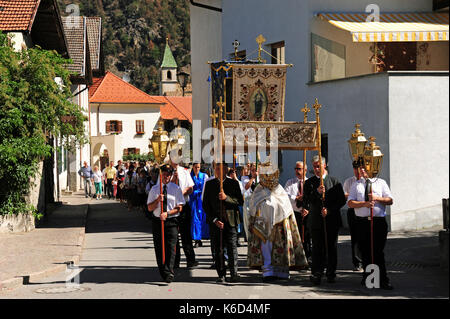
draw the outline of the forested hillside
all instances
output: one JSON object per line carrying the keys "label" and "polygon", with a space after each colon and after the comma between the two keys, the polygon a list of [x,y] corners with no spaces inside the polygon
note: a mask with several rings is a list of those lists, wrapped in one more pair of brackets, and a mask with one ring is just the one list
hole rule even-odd
{"label": "forested hillside", "polygon": [[70,15],[67,5],[76,4],[80,9],[80,15],[89,16],[101,16],[103,21],[103,45],[105,56],[105,68],[121,76],[125,72],[129,72],[131,79],[131,83],[149,94],[159,94],[159,68],[161,64],[167,36],[174,56],[179,67],[188,66],[190,62],[190,41],[189,4],[188,0],[58,0],[62,16]]}

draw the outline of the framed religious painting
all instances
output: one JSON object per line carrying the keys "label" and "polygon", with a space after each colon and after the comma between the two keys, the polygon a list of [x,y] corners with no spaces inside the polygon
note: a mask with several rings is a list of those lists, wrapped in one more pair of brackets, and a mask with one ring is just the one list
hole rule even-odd
{"label": "framed religious painting", "polygon": [[233,101],[232,120],[237,121],[283,121],[284,119],[286,72],[288,65],[258,64],[233,64]]}

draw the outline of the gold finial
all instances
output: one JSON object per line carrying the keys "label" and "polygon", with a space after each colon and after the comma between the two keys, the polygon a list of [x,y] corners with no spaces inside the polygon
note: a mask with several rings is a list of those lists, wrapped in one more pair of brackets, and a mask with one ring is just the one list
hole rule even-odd
{"label": "gold finial", "polygon": [[307,105],[307,103],[305,103],[305,107],[301,109],[301,112],[305,113],[304,114],[304,123],[308,122],[307,121],[307,114],[310,110]]}
{"label": "gold finial", "polygon": [[316,113],[316,115],[319,114],[319,110],[322,106],[322,105],[318,103],[318,99],[316,97],[313,107],[315,109]]}
{"label": "gold finial", "polygon": [[219,107],[219,119],[222,119],[223,111],[224,107],[225,109],[226,103],[223,102],[223,98],[221,96],[219,102],[217,102],[217,106]]}
{"label": "gold finial", "polygon": [[262,62],[261,54],[262,48],[262,44],[267,41],[266,40],[262,35],[261,33],[256,39],[256,41],[258,45],[258,62]]}
{"label": "gold finial", "polygon": [[169,38],[167,36],[166,39],[166,45],[168,45]]}
{"label": "gold finial", "polygon": [[236,39],[232,44],[234,48],[235,61],[236,61],[240,60],[238,58],[238,47],[240,46],[240,42]]}
{"label": "gold finial", "polygon": [[210,116],[212,120],[212,127],[216,127],[216,120],[218,116],[217,112],[216,114],[214,109],[213,108],[212,114]]}

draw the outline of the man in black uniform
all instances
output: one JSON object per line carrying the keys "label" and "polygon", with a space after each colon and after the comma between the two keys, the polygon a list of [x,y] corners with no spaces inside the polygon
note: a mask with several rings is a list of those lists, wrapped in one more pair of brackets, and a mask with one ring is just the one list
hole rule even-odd
{"label": "man in black uniform", "polygon": [[[335,282],[337,263],[337,250],[338,232],[342,223],[341,219],[340,210],[346,203],[345,195],[341,184],[337,179],[328,175],[326,171],[326,167],[325,158],[322,157],[322,163],[319,162],[319,156],[313,156],[313,165],[315,176],[311,177],[305,182],[304,189],[303,203],[304,207],[303,213],[305,216],[309,214],[308,224],[312,237],[312,265],[311,270],[312,274],[310,278],[314,285],[319,285],[326,266],[326,272],[327,280],[330,284]],[[320,182],[321,164],[323,175],[323,186],[320,186]],[[325,200],[322,202],[322,195],[325,191]]]}
{"label": "man in black uniform", "polygon": [[[237,273],[238,256],[237,247],[237,228],[240,222],[239,217],[239,206],[243,205],[243,199],[240,187],[238,181],[226,177],[228,167],[226,163],[215,165],[215,178],[206,182],[203,200],[203,208],[206,214],[207,221],[210,225],[211,245],[214,245],[215,263],[216,269],[219,277],[217,281],[219,283],[224,282],[226,274],[225,260],[223,251],[223,247],[227,247],[228,257],[228,264],[230,271],[230,282],[236,282],[240,279]],[[220,191],[220,176],[223,176],[223,192]],[[221,203],[224,209],[221,212]],[[222,237],[222,250],[221,247],[221,235]]]}

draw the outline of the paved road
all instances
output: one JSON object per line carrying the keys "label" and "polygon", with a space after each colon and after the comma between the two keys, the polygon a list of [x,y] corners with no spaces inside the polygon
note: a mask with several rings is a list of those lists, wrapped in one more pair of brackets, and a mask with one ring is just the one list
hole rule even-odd
{"label": "paved road", "polygon": [[102,298],[127,298],[174,299],[189,298],[212,299],[265,299],[373,298],[448,298],[448,272],[441,271],[438,265],[439,252],[437,234],[438,229],[410,233],[390,234],[386,250],[389,274],[396,289],[392,291],[385,291],[378,289],[369,290],[360,285],[361,275],[351,271],[349,237],[345,235],[340,236],[338,275],[337,282],[333,284],[323,282],[321,286],[313,287],[309,281],[309,272],[293,272],[290,280],[273,284],[262,284],[260,272],[248,270],[245,266],[246,246],[239,248],[239,268],[243,282],[232,284],[215,284],[216,272],[209,268],[211,262],[209,241],[204,241],[206,245],[196,249],[197,259],[201,264],[193,270],[187,270],[185,260],[182,253],[181,267],[177,272],[174,282],[168,285],[161,281],[156,265],[150,221],[137,211],[128,212],[124,206],[113,200],[91,201],[88,217],[84,249],[79,268],[80,290],[66,284],[67,278],[75,274],[77,270],[73,270],[40,280],[10,291],[0,292],[0,298],[62,298],[79,299]]}

